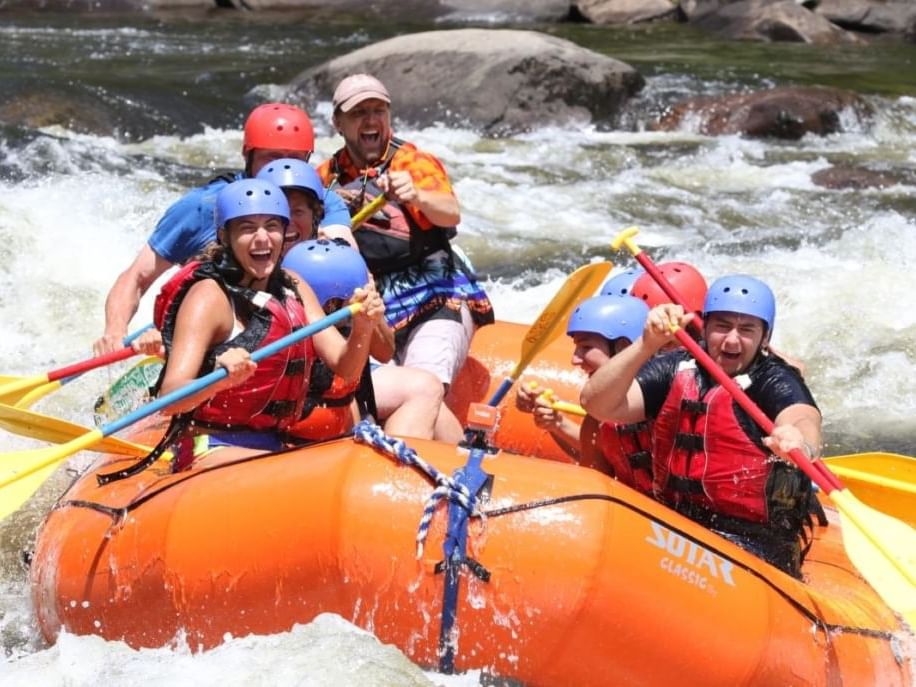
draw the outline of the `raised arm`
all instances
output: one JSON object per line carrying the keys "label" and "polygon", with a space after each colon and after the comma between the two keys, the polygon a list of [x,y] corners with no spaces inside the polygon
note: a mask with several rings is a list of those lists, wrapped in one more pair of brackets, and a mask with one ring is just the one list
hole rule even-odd
{"label": "raised arm", "polygon": [[[331,327],[313,335],[313,342],[317,353],[333,372],[348,381],[354,381],[359,378],[366,363],[370,350],[370,340],[378,322],[384,316],[384,305],[373,285],[369,284],[364,288],[357,289],[353,297],[353,302],[361,302],[364,308],[353,317],[350,336],[344,340],[336,328]],[[305,308],[309,322],[314,322],[326,316],[310,286],[293,273],[288,272],[295,283]]]}
{"label": "raised arm", "polygon": [[170,267],[171,263],[155,253],[148,244],[144,244],[130,266],[119,275],[106,298],[105,311],[105,332],[92,346],[96,356],[123,348],[123,339],[126,335],[129,323],[136,312],[141,298],[156,279]]}
{"label": "raised arm", "polygon": [[638,370],[673,338],[672,325],[683,327],[693,318],[693,313],[685,314],[680,305],[664,304],[652,309],[647,317],[643,333],[634,343],[615,355],[591,376],[582,391],[580,402],[588,413],[599,420],[629,423],[646,420],[645,402],[641,387],[635,380]]}

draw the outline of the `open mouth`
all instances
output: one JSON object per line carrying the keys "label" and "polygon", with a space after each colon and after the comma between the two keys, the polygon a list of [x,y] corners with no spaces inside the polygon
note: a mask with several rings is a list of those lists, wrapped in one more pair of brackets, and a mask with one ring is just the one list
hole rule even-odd
{"label": "open mouth", "polygon": [[365,145],[370,146],[376,146],[380,144],[381,140],[381,133],[378,131],[365,131],[360,133],[359,137],[361,142]]}
{"label": "open mouth", "polygon": [[250,251],[249,255],[254,265],[263,266],[268,264],[273,260],[272,251],[268,250],[263,251]]}

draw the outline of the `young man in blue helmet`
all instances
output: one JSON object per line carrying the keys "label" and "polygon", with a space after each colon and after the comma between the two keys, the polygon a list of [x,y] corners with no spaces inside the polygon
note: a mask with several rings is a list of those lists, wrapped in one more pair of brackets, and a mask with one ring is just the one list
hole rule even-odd
{"label": "young man in blue helmet", "polygon": [[[556,409],[540,395],[545,391],[537,386],[521,385],[517,391],[516,406],[524,412],[531,412],[537,426],[548,431],[561,448],[578,463],[598,469],[647,494],[652,493],[649,423],[625,424],[610,422],[599,423],[589,416],[580,424]],[[624,295],[600,295],[584,301],[575,309],[568,321],[567,333],[574,345],[571,363],[590,376],[640,336],[649,310],[643,301]]]}
{"label": "young man in blue helmet", "polygon": [[626,422],[654,420],[653,468],[656,494],[676,510],[714,530],[790,574],[798,577],[807,539],[805,529],[810,523],[811,482],[787,457],[791,449],[800,449],[814,459],[821,443],[821,415],[798,370],[768,351],[775,318],[775,299],[768,285],[747,275],[730,275],[716,280],[709,288],[703,307],[704,337],[709,355],[729,376],[733,376],[775,425],[774,433],[767,437],[721,387],[682,349],[656,355],[673,337],[671,325],[685,326],[694,316],[674,304],[662,304],[650,311],[642,336],[593,375],[583,389],[581,400],[586,410],[599,419]]}

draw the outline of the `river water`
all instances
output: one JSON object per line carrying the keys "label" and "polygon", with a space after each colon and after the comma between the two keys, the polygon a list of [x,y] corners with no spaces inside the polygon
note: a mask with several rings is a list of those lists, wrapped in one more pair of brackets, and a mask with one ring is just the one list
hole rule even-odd
{"label": "river water", "polygon": [[[633,259],[609,253],[608,242],[623,226],[642,226],[638,240],[654,260],[689,260],[711,278],[727,272],[753,272],[773,285],[779,302],[774,344],[807,364],[807,377],[824,414],[828,453],[889,450],[916,455],[916,187],[901,185],[872,190],[826,190],[811,183],[811,174],[839,162],[880,169],[916,169],[916,56],[911,46],[889,44],[834,48],[718,42],[684,27],[658,26],[618,29],[576,25],[537,27],[631,63],[648,79],[644,92],[629,105],[617,130],[547,129],[493,141],[461,128],[398,126],[398,134],[439,155],[450,172],[462,205],[460,244],[476,263],[502,319],[531,321],[571,269],[601,256],[628,267]],[[444,26],[366,24],[348,17],[316,25],[272,16],[225,13],[204,23],[183,18],[5,16],[0,27],[0,104],[28,92],[65,95],[99,108],[99,134],[0,125],[0,374],[33,375],[86,357],[103,324],[103,300],[113,280],[142,245],[161,212],[186,189],[240,163],[241,121],[252,103],[244,98],[252,87],[283,83],[308,66],[394,34]],[[181,648],[135,653],[115,643],[66,635],[53,647],[44,646],[33,619],[22,556],[42,516],[69,478],[66,468],[53,477],[23,510],[0,525],[0,640],[8,660],[0,665],[3,685],[188,684],[476,684],[476,679],[426,673],[333,616],[275,637],[234,639],[216,652],[196,656]],[[784,142],[649,131],[648,124],[667,105],[689,95],[721,93],[788,84],[823,84],[849,88],[865,94],[878,111],[874,121],[830,137]],[[42,401],[36,410],[91,425],[91,401],[123,367],[90,374]],[[319,101],[309,107],[318,127],[318,158],[339,146],[328,125],[331,104]],[[36,442],[2,433],[0,450],[35,448]],[[151,319],[150,295],[133,322],[138,327]],[[86,464],[91,453],[71,460],[70,471]]]}

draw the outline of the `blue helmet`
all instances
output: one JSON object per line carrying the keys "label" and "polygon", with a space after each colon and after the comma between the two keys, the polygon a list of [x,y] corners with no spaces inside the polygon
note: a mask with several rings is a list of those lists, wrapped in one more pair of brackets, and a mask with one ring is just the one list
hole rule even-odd
{"label": "blue helmet", "polygon": [[641,268],[632,268],[613,276],[605,282],[601,290],[600,295],[609,295],[620,296],[631,295],[631,291],[634,283],[645,271]]}
{"label": "blue helmet", "polygon": [[217,227],[223,227],[229,221],[236,218],[252,215],[273,215],[281,217],[288,223],[290,218],[290,209],[284,193],[275,185],[261,179],[242,179],[230,183],[220,191],[217,197]]}
{"label": "blue helmet", "polygon": [[318,200],[323,203],[325,198],[325,190],[320,177],[315,169],[308,163],[300,159],[282,158],[273,161],[264,166],[255,177],[267,181],[283,189],[295,189],[313,192]]}
{"label": "blue helmet", "polygon": [[576,333],[594,333],[612,341],[618,338],[625,338],[632,342],[641,336],[649,309],[647,305],[641,300],[628,296],[600,295],[583,301],[570,316],[566,333],[571,336]]}
{"label": "blue helmet", "polygon": [[282,262],[282,267],[298,274],[314,291],[323,308],[328,300],[335,298],[349,300],[356,288],[365,286],[369,280],[368,268],[360,253],[347,245],[324,239],[307,240],[297,244],[288,251]]}
{"label": "blue helmet", "polygon": [[720,312],[731,312],[753,316],[763,320],[767,327],[767,332],[771,333],[774,325],[776,308],[774,294],[767,284],[751,276],[738,274],[721,277],[710,285],[704,302],[703,313],[704,319],[709,313]]}

